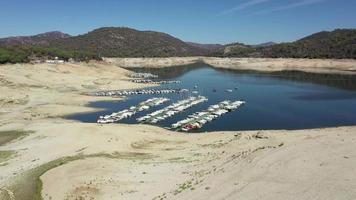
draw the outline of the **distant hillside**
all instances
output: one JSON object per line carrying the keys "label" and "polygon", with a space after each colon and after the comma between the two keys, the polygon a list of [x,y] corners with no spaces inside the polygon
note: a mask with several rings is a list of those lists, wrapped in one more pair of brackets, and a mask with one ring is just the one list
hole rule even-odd
{"label": "distant hillside", "polygon": [[266,47],[278,44],[274,42],[265,42],[267,43],[263,43],[255,45],[250,45],[253,47]]}
{"label": "distant hillside", "polygon": [[195,47],[205,49],[211,52],[216,51],[220,49],[224,48],[224,45],[220,44],[203,44],[191,42],[185,42],[188,44]]}
{"label": "distant hillside", "polygon": [[301,39],[295,42],[290,43],[286,43],[275,45],[261,49],[260,52],[263,57],[280,57],[303,58],[339,58],[337,59],[346,58],[352,58],[356,59],[356,29],[339,29],[329,32],[324,31],[314,34]]}
{"label": "distant hillside", "polygon": [[67,34],[57,31],[53,31],[55,32],[49,32],[36,35],[32,36],[24,36],[12,37],[4,38],[0,39],[0,46],[6,46],[25,45],[47,45],[51,42],[55,41],[56,40],[63,39],[71,37],[69,34]]}
{"label": "distant hillside", "polygon": [[214,54],[215,56],[226,57],[250,57],[255,53],[256,49],[249,45],[246,45],[242,43],[231,43],[233,44],[228,44],[226,45],[222,48],[217,50]]}
{"label": "distant hillside", "polygon": [[72,58],[79,61],[83,61],[91,59],[100,59],[95,53],[87,52],[80,52],[72,50],[67,50],[61,49],[54,45],[53,44],[57,41],[63,40],[72,37],[68,34],[62,33],[63,32],[54,31],[40,34],[32,36],[25,36],[11,37],[0,39],[0,64],[5,63],[13,63],[28,62],[32,60],[36,60],[53,59],[54,57],[58,57],[61,59],[68,60]]}
{"label": "distant hillside", "polygon": [[31,36],[13,37],[0,39],[0,63],[11,62],[9,63],[26,62],[35,59],[44,59],[58,57],[65,60],[72,58],[78,60],[101,59],[101,57],[155,57],[194,56],[207,55],[208,50],[190,45],[176,38],[164,33],[149,31],[140,31],[128,28],[122,28],[109,27],[105,28],[100,28],[79,36],[71,36],[58,32],[52,32]]}
{"label": "distant hillside", "polygon": [[55,41],[50,44],[64,50],[70,50],[95,53],[101,56],[108,57],[161,57],[184,56],[192,56],[203,55],[207,52],[204,49],[192,46],[176,38],[164,33],[149,31],[140,31],[128,28],[121,28],[110,27],[104,28],[97,29],[86,34]]}
{"label": "distant hillside", "polygon": [[215,55],[226,57],[264,57],[279,58],[277,57],[286,58],[334,58],[338,59],[345,58],[352,58],[356,59],[356,29],[339,29],[329,32],[323,31],[306,37],[294,42],[289,43],[273,44],[253,46],[246,45],[239,43],[226,45],[222,51],[215,52]]}
{"label": "distant hillside", "polygon": [[77,36],[71,36],[67,34],[59,32],[50,32],[32,36],[13,37],[0,39],[0,63],[11,62],[9,63],[26,62],[31,60],[44,59],[56,57],[66,60],[71,58],[82,61],[93,59],[101,59],[101,57],[168,57],[199,56],[240,57],[270,57],[274,58],[278,57],[287,58],[352,58],[356,59],[356,29],[339,29],[329,32],[320,32],[290,43],[283,43],[279,44],[269,43],[257,45],[247,45],[240,43],[235,43],[226,45],[210,44],[187,43],[172,36],[164,33],[149,31],[139,31],[134,29],[126,28],[107,27],[97,29],[85,34]]}

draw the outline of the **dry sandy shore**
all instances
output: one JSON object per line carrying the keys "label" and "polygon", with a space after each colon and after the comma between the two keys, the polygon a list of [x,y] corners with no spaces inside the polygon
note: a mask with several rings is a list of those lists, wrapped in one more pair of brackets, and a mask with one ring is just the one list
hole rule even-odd
{"label": "dry sandy shore", "polygon": [[356,60],[347,60],[325,59],[285,59],[263,58],[225,58],[203,57],[175,57],[171,58],[105,58],[106,61],[115,65],[123,67],[150,67],[155,68],[160,67],[175,66],[191,64],[198,62],[203,62],[214,67],[227,69],[244,70],[252,70],[268,72],[288,70],[295,70],[307,72],[318,73],[348,74],[356,74]]}
{"label": "dry sandy shore", "polygon": [[214,133],[189,135],[172,132],[154,126],[112,124],[103,126],[60,119],[60,116],[71,113],[92,111],[93,108],[86,107],[88,102],[102,99],[83,95],[84,92],[102,89],[119,89],[143,87],[128,81],[125,75],[131,72],[108,64],[92,63],[55,65],[0,65],[0,199],[18,199],[22,200],[39,198],[56,200],[69,199],[211,199],[331,199],[356,199],[356,149],[356,127],[343,127],[322,129],[291,131],[261,131]]}

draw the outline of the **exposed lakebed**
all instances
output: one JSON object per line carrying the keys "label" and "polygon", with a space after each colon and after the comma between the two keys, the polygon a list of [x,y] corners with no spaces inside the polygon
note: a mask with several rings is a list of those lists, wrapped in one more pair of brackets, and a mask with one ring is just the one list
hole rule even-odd
{"label": "exposed lakebed", "polygon": [[193,92],[197,90],[198,94],[186,93],[133,95],[122,101],[102,101],[91,103],[92,107],[104,108],[104,111],[72,115],[66,118],[91,123],[95,123],[100,115],[107,115],[136,105],[152,97],[162,97],[169,98],[170,102],[157,106],[136,114],[132,117],[120,121],[117,123],[138,124],[136,119],[150,113],[163,108],[175,102],[194,96],[201,95],[207,97],[208,101],[201,103],[156,124],[162,127],[169,127],[178,121],[186,118],[193,113],[207,109],[209,105],[216,104],[224,100],[245,100],[246,104],[233,111],[223,115],[215,120],[204,125],[198,132],[213,131],[278,129],[299,129],[355,125],[356,121],[356,76],[346,75],[312,74],[301,72],[288,72],[260,73],[249,71],[220,70],[203,64],[197,64],[193,66],[183,66],[154,69],[135,68],[130,70],[138,72],[148,72],[159,75],[159,79],[172,80],[178,80],[182,83],[165,84],[153,88],[186,88]]}

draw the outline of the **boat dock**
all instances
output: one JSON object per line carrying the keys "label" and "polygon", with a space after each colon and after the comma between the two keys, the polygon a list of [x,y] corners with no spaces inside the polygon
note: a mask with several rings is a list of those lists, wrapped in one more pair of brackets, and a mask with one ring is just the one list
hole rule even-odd
{"label": "boat dock", "polygon": [[188,116],[189,117],[185,119],[171,125],[171,128],[176,130],[185,131],[187,132],[195,129],[199,129],[203,127],[203,125],[215,119],[216,119],[226,113],[237,109],[239,107],[246,103],[243,101],[233,101],[225,100],[227,101],[223,101],[218,104],[209,106],[209,108],[203,111],[199,112],[193,114]]}
{"label": "boat dock", "polygon": [[182,93],[189,92],[189,90],[187,89],[170,89],[166,88],[168,89],[147,89],[129,90],[116,90],[106,91],[102,91],[91,93],[88,95],[97,96],[125,96],[129,95],[148,94],[161,94],[178,93]]}
{"label": "boat dock", "polygon": [[178,84],[182,82],[178,80],[157,80],[157,81],[149,79],[135,79],[130,81],[136,83],[151,84]]}
{"label": "boat dock", "polygon": [[152,98],[142,102],[136,106],[132,106],[128,109],[123,110],[118,112],[115,112],[109,115],[102,116],[101,115],[97,121],[97,123],[104,124],[109,123],[113,123],[119,121],[123,119],[128,118],[134,115],[138,112],[144,111],[156,106],[160,105],[170,100],[167,98]]}
{"label": "boat dock", "polygon": [[166,119],[174,115],[192,107],[196,105],[204,102],[208,100],[206,97],[202,96],[198,96],[196,97],[191,97],[187,99],[179,101],[168,106],[164,108],[151,113],[142,117],[138,118],[137,119],[138,122],[148,123],[152,123],[154,124],[158,122]]}
{"label": "boat dock", "polygon": [[129,76],[132,78],[158,78],[158,75],[153,74],[149,73],[133,73]]}

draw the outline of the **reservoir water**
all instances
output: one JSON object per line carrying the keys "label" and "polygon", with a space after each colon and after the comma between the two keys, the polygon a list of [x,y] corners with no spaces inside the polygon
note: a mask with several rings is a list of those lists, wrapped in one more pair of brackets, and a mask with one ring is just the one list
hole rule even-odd
{"label": "reservoir water", "polygon": [[[169,127],[174,123],[185,118],[192,113],[206,109],[210,105],[226,100],[245,100],[246,104],[234,111],[226,114],[216,120],[206,124],[196,132],[215,131],[248,130],[275,129],[299,129],[356,125],[356,76],[343,75],[312,74],[301,72],[291,72],[259,73],[251,71],[242,71],[222,70],[210,67],[205,64],[196,64],[191,66],[182,66],[159,69],[131,69],[137,72],[148,72],[159,75],[159,79],[180,80],[181,84],[171,84],[159,86],[154,88],[186,88],[192,91],[197,91],[198,95],[190,93],[180,94],[148,95],[137,95],[129,96],[125,101],[102,101],[91,103],[92,107],[104,108],[104,111],[72,115],[66,118],[91,123],[95,123],[99,116],[122,110],[153,97],[166,97],[170,99],[170,103],[167,103],[118,122],[132,124],[138,123],[135,119],[167,106],[171,103],[196,95],[206,96],[209,100],[183,112],[156,124],[162,127]],[[228,88],[233,91],[227,92]]]}

